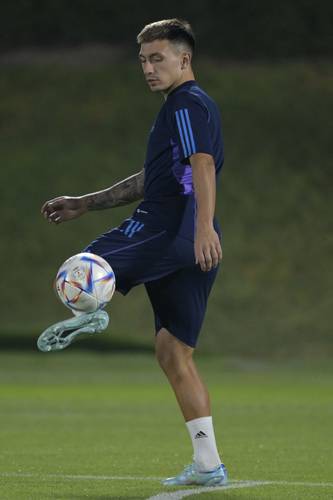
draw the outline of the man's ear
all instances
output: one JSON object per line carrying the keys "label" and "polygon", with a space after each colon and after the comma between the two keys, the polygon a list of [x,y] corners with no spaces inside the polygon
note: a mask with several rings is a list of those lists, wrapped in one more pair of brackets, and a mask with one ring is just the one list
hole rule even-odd
{"label": "man's ear", "polygon": [[191,55],[188,53],[184,53],[182,58],[181,69],[187,69],[190,64],[191,60]]}

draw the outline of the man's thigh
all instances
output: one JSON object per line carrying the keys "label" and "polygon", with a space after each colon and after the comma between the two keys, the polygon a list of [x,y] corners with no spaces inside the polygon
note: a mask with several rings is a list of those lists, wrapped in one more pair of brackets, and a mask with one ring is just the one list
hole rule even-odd
{"label": "man's thigh", "polygon": [[172,239],[165,230],[156,230],[148,229],[141,223],[132,219],[126,219],[120,226],[109,231],[101,235],[87,246],[84,251],[96,254],[104,258],[111,266],[115,272],[116,282],[116,289],[125,295],[133,286],[153,280],[172,272],[177,268],[177,264],[175,255],[171,258]]}
{"label": "man's thigh", "polygon": [[154,311],[156,334],[162,328],[166,328],[170,333],[187,345],[194,348],[196,346],[198,338],[205,315],[208,298],[217,274],[218,268],[213,269],[208,272],[202,272],[199,265],[191,265],[193,266],[183,268],[169,275],[162,278],[145,284],[146,289]]}

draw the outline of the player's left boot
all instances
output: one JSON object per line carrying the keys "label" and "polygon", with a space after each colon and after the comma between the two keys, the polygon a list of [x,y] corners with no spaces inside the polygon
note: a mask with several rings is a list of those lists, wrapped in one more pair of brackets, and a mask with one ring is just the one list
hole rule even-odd
{"label": "player's left boot", "polygon": [[184,471],[177,476],[165,479],[162,484],[166,486],[198,485],[207,486],[214,486],[223,485],[227,483],[228,473],[227,475],[227,470],[224,464],[222,464],[217,468],[211,471],[207,472],[201,472],[197,470],[195,463],[192,464],[185,467]]}
{"label": "player's left boot", "polygon": [[82,334],[89,334],[100,333],[107,328],[109,321],[109,317],[106,311],[102,310],[95,311],[97,312],[83,314],[57,323],[47,328],[39,337],[37,341],[38,349],[43,352],[46,352],[64,349],[70,345],[76,337]]}

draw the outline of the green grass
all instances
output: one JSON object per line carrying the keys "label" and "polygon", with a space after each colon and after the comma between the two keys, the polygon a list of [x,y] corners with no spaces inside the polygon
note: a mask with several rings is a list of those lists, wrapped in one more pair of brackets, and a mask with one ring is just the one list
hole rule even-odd
{"label": "green grass", "polygon": [[[211,297],[209,311],[200,343],[202,350],[231,354],[270,355],[332,355],[331,322],[332,299],[330,277],[332,269],[331,197],[333,144],[329,125],[333,103],[333,65],[329,63],[233,64],[200,59],[195,64],[197,80],[216,100],[221,108],[225,138],[226,160],[219,190],[217,211],[223,227],[224,263]],[[43,201],[62,194],[76,195],[100,189],[140,169],[144,160],[147,136],[154,118],[162,103],[162,97],[148,92],[137,63],[126,60],[115,64],[83,66],[41,65],[3,66],[0,76],[0,93],[5,97],[0,104],[0,205],[2,220],[1,257],[6,264],[2,269],[2,335],[36,334],[50,323],[63,318],[67,313],[54,296],[52,284],[57,268],[69,256],[79,251],[100,233],[117,224],[132,212],[135,206],[90,214],[76,221],[56,227],[47,224],[38,213]],[[112,304],[113,337],[148,344],[153,333],[153,317],[144,290],[139,288],[124,299],[117,296]]]}
{"label": "green grass", "polygon": [[[74,348],[56,355],[2,353],[0,357],[0,398],[1,402],[0,439],[0,499],[8,500],[84,499],[143,499],[166,490],[155,479],[175,473],[191,460],[191,445],[173,395],[154,359],[148,355],[113,355],[81,354]],[[198,362],[211,393],[217,439],[232,480],[263,480],[316,483],[333,482],[333,459],[330,439],[333,414],[332,396],[333,370],[330,363],[292,361],[284,362],[245,361],[240,359],[212,357],[198,357]],[[205,493],[192,497],[200,499],[233,499],[332,498],[332,487],[283,484]],[[137,477],[137,480],[105,479],[100,476]],[[74,476],[93,476],[88,479]]]}

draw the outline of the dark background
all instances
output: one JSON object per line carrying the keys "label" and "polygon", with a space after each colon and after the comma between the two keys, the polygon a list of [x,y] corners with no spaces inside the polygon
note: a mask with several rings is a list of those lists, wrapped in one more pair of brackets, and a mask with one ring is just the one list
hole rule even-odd
{"label": "dark background", "polygon": [[58,46],[71,46],[84,43],[99,42],[132,46],[135,35],[144,25],[159,19],[174,17],[190,19],[198,39],[198,53],[222,58],[251,59],[263,58],[272,59],[303,57],[310,58],[331,57],[333,45],[333,7],[332,2],[321,0],[316,1],[300,0],[272,2],[263,0],[252,1],[240,0],[209,0],[204,2],[182,1],[155,2],[151,1],[138,2],[126,0],[120,2],[101,0],[95,2],[88,0],[73,0],[69,2],[65,0],[18,0],[14,2],[4,1],[1,6],[0,29],[1,33],[0,46],[2,51],[29,46],[53,47]]}

